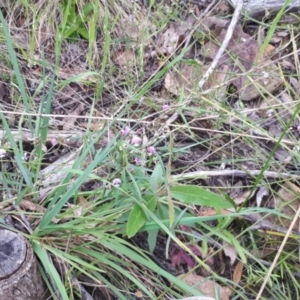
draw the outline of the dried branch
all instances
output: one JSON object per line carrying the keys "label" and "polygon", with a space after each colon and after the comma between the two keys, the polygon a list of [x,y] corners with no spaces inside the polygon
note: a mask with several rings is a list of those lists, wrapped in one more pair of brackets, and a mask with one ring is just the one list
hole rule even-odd
{"label": "dried branch", "polygon": [[[253,177],[258,176],[261,172],[261,170],[248,170],[246,171],[238,170],[232,169],[234,170],[221,170],[205,171],[201,171],[189,172],[184,174],[174,175],[172,177],[173,180],[192,179],[199,178],[203,178],[221,176],[232,176],[249,177]],[[279,178],[291,178],[296,179],[300,178],[300,174],[293,174],[276,172],[268,171],[264,171],[262,175],[266,178],[278,179]]]}
{"label": "dried branch", "polygon": [[200,80],[198,86],[199,84],[200,89],[202,89],[204,84],[208,80],[209,76],[213,73],[218,64],[221,57],[225,51],[232,36],[234,30],[239,18],[241,11],[243,7],[243,0],[237,0],[237,1],[234,13],[231,21],[222,44],[217,53],[213,61],[201,80]]}

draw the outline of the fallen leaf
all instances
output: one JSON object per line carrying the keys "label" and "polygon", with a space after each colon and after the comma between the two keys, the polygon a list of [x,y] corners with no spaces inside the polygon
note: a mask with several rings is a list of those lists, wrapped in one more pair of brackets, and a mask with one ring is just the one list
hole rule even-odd
{"label": "fallen leaf", "polygon": [[243,75],[236,78],[231,82],[236,86],[240,97],[245,101],[249,101],[269,92],[272,93],[276,92],[281,86],[283,84],[283,80],[280,75],[277,66],[271,61],[269,60],[263,63],[259,63],[259,67],[253,68],[253,72],[249,67],[248,75]]}
{"label": "fallen leaf", "polygon": [[220,286],[219,284],[211,280],[209,280],[201,276],[194,274],[182,274],[178,276],[177,277],[190,286],[198,290],[204,294],[206,296],[214,297],[217,299],[225,300],[229,300],[230,292],[228,288]]}
{"label": "fallen leaf", "polygon": [[85,81],[96,82],[96,73],[94,72],[90,72],[86,70],[81,69],[69,68],[60,68],[57,72],[57,76],[61,78],[61,79],[68,80],[73,78],[72,82],[73,81],[79,81],[83,80]]}
{"label": "fallen leaf", "polygon": [[[265,53],[259,58],[260,46],[257,41],[252,38],[247,34],[243,32],[242,26],[239,23],[235,28],[231,39],[228,44],[227,51],[221,58],[219,61],[219,65],[225,64],[234,66],[231,71],[235,76],[232,81],[233,85],[236,87],[240,97],[245,101],[249,101],[258,97],[262,94],[275,92],[283,83],[283,79],[281,77],[277,67],[269,58],[275,51],[274,47],[270,45],[266,49]],[[201,52],[203,56],[212,59],[215,57],[223,40],[227,32],[227,28],[224,28],[216,38],[209,41],[202,47]]]}
{"label": "fallen leaf", "polygon": [[[63,124],[63,129],[66,130],[74,129],[74,126],[76,121],[76,117],[72,117],[67,115],[66,118],[65,116],[61,122],[62,126]],[[81,103],[69,114],[72,115],[79,115],[79,117],[84,109],[84,105],[85,104]]]}
{"label": "fallen leaf", "polygon": [[296,94],[299,95],[300,95],[300,85],[299,80],[298,80],[295,78],[291,76],[290,78],[289,76],[289,80],[291,84],[295,90]]}
{"label": "fallen leaf", "polygon": [[133,67],[136,63],[136,59],[134,50],[130,48],[131,49],[126,49],[122,50],[120,49],[114,52],[113,59],[113,60],[115,63],[117,65],[125,69],[128,69]]}
{"label": "fallen leaf", "polygon": [[242,204],[245,200],[255,193],[256,189],[254,190],[248,189],[244,191],[243,188],[243,182],[240,180],[233,185],[229,197],[234,201],[236,205]]}
{"label": "fallen leaf", "polygon": [[234,269],[233,278],[233,282],[236,282],[234,283],[239,284],[240,280],[241,280],[244,266],[244,263],[241,261],[239,261]]}
{"label": "fallen leaf", "polygon": [[[195,63],[180,63],[176,69],[176,70],[169,71],[166,75],[164,84],[166,89],[170,92],[176,95],[180,95],[182,92],[185,95],[191,95],[192,91],[198,88],[198,83],[206,71],[208,67]],[[221,86],[226,79],[229,70],[228,66],[224,64],[219,66],[211,75],[205,84],[203,89],[209,89],[214,87]],[[225,93],[225,90],[220,90],[219,93],[222,91]]]}
{"label": "fallen leaf", "polygon": [[261,203],[263,199],[263,197],[268,196],[269,196],[269,188],[265,186],[261,187],[260,187],[256,195],[256,203],[259,208],[261,204]]}
{"label": "fallen leaf", "polygon": [[230,259],[230,264],[233,265],[237,258],[237,252],[234,246],[225,243],[225,247],[223,249],[225,256],[228,256]]}
{"label": "fallen leaf", "polygon": [[129,42],[131,46],[135,46],[138,43],[143,45],[144,47],[150,44],[151,40],[151,32],[156,32],[156,27],[153,22],[149,22],[149,18],[146,11],[142,10],[136,10],[132,9],[132,13],[128,15],[124,15],[123,17],[118,20],[121,22],[118,22],[120,26],[115,30],[116,35],[120,40],[125,38],[130,40]]}
{"label": "fallen leaf", "polygon": [[[286,229],[288,229],[294,216],[300,205],[299,198],[300,188],[290,181],[286,181],[281,187],[277,193],[274,197],[274,203],[275,209],[289,218],[282,218],[278,216],[272,215],[267,217],[267,220],[271,222],[275,225],[281,226]],[[293,228],[294,232],[295,231],[299,232],[299,222],[298,220]]]}
{"label": "fallen leaf", "polygon": [[160,53],[160,54],[167,55],[165,56],[173,55],[176,51],[181,45],[181,44],[185,39],[189,30],[193,28],[195,25],[197,20],[191,15],[189,15],[189,17],[184,21],[177,22],[171,23],[168,29],[162,34],[158,37],[156,43],[156,47]]}

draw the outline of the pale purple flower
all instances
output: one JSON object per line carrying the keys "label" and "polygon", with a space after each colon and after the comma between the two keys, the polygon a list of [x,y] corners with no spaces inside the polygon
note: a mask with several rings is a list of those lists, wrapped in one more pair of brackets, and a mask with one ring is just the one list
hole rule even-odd
{"label": "pale purple flower", "polygon": [[164,104],[162,107],[163,111],[165,111],[169,109],[171,107],[167,104]]}
{"label": "pale purple flower", "polygon": [[129,164],[127,167],[128,172],[133,172],[134,170],[134,168],[132,164]]}
{"label": "pale purple flower", "polygon": [[131,140],[131,144],[137,147],[138,146],[141,144],[142,140],[141,138],[136,135],[133,135]]}
{"label": "pale purple flower", "polygon": [[117,178],[115,178],[112,183],[114,185],[112,186],[119,187],[120,187],[121,183],[121,179]]}
{"label": "pale purple flower", "polygon": [[57,139],[53,138],[51,141],[51,145],[54,146],[58,144],[58,143]]}
{"label": "pale purple flower", "polygon": [[128,135],[130,131],[130,127],[129,126],[125,126],[121,131],[122,136],[124,136]]}
{"label": "pale purple flower", "polygon": [[148,155],[151,156],[155,154],[156,153],[156,149],[152,146],[151,146],[147,148]]}
{"label": "pale purple flower", "polygon": [[135,157],[135,164],[137,165],[141,165],[143,161],[141,161],[143,160],[137,157]]}

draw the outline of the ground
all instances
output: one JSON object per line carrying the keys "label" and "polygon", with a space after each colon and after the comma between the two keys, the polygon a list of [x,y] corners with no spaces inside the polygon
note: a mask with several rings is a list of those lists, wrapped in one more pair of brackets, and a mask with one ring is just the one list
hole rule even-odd
{"label": "ground", "polygon": [[285,11],[283,4],[271,13],[246,8],[239,10],[239,0],[233,7],[226,1],[101,1],[84,1],[70,0],[50,2],[39,0],[2,4],[0,39],[1,51],[0,97],[1,133],[1,217],[6,225],[8,215],[12,218],[10,224],[29,238],[44,273],[44,278],[54,299],[182,299],[203,294],[218,299],[299,299],[298,221],[300,210],[298,203],[299,185],[299,50],[299,17],[292,11]]}

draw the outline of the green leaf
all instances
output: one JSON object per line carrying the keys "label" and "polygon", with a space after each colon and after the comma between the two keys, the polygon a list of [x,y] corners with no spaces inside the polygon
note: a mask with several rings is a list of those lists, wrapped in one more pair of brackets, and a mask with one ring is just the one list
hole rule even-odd
{"label": "green leaf", "polygon": [[[135,204],[128,218],[127,227],[127,235],[130,237],[134,236],[139,230],[145,224],[147,220],[147,216],[145,212],[142,207],[138,204]],[[149,211],[154,212],[155,208],[156,208],[157,200],[156,196],[152,195],[145,195],[143,198]]]}
{"label": "green leaf", "polygon": [[154,212],[155,209],[157,204],[157,197],[153,195],[146,195],[142,198],[145,200],[147,208],[152,212]]}
{"label": "green leaf", "polygon": [[222,233],[229,238],[233,245],[237,251],[237,252],[240,257],[241,261],[245,264],[247,264],[247,259],[244,253],[243,247],[241,247],[238,241],[229,231],[225,230],[223,230]]}
{"label": "green leaf", "polygon": [[60,299],[64,300],[68,300],[69,298],[65,287],[61,280],[61,279],[56,269],[53,265],[53,264],[49,259],[49,257],[45,249],[43,249],[37,241],[33,241],[32,246],[35,252],[35,253],[39,258],[47,273],[50,277],[57,290],[55,291],[60,295]]}
{"label": "green leaf", "polygon": [[89,39],[89,33],[88,32],[85,28],[81,27],[83,28],[78,28],[78,30],[77,30],[80,35],[87,40]]}
{"label": "green leaf", "polygon": [[206,206],[211,207],[215,209],[220,209],[233,208],[232,204],[223,198],[216,194],[207,190],[197,186],[187,185],[181,185],[175,186],[170,188],[170,190],[172,197],[186,204],[190,204]]}
{"label": "green leaf", "polygon": [[155,167],[152,173],[149,182],[150,180],[150,187],[153,193],[157,193],[157,192],[162,184],[163,184],[164,180],[163,175],[164,174],[162,165],[158,163]]}
{"label": "green leaf", "polygon": [[85,18],[86,17],[94,10],[94,5],[92,3],[88,3],[84,6],[83,10],[83,14]]}
{"label": "green leaf", "polygon": [[138,231],[145,223],[147,221],[147,217],[144,212],[140,205],[136,204],[135,204],[129,216],[127,224],[127,229],[126,231],[129,238],[134,236]]}
{"label": "green leaf", "polygon": [[154,250],[156,245],[157,238],[159,231],[159,229],[152,229],[154,230],[149,230],[148,233],[148,237],[147,239],[149,248],[149,252],[152,253],[153,253]]}

